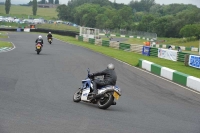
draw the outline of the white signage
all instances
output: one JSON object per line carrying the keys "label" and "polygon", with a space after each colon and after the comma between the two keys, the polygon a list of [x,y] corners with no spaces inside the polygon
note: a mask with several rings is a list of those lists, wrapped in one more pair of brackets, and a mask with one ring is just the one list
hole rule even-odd
{"label": "white signage", "polygon": [[189,58],[189,66],[193,67],[198,68],[200,69],[200,56],[194,55],[190,55]]}
{"label": "white signage", "polygon": [[30,28],[26,28],[25,27],[24,32],[30,32]]}
{"label": "white signage", "polygon": [[177,55],[178,51],[166,49],[158,48],[158,57],[160,58],[169,59],[167,60],[177,61]]}

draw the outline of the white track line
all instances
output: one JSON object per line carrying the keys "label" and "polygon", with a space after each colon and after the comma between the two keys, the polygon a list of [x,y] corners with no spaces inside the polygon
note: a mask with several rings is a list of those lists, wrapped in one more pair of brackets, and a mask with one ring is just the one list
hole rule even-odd
{"label": "white track line", "polygon": [[13,50],[17,47],[13,44],[15,43],[9,42],[12,43],[13,47],[11,48],[5,49],[5,50],[0,52],[0,53],[3,52],[8,52]]}
{"label": "white track line", "polygon": [[[170,80],[164,78],[160,76],[158,76],[154,74],[151,73],[151,72],[144,70],[140,68],[138,68],[127,63],[122,61],[115,58],[112,59],[114,59],[129,66],[133,67],[139,70],[147,73],[154,76],[169,82],[174,84],[185,89],[200,95],[200,92],[194,91],[194,90],[189,88],[176,83]],[[56,39],[62,42],[66,43],[68,43],[59,39],[55,38]],[[98,52],[98,53],[108,57],[111,57],[109,56],[108,56]],[[74,45],[73,43],[72,45]],[[77,44],[76,46],[78,46]],[[88,47],[87,49],[89,49]]]}

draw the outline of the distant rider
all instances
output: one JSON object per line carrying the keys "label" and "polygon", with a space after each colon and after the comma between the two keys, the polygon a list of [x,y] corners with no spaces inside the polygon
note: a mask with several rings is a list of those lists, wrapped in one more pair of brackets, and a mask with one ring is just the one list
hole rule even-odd
{"label": "distant rider", "polygon": [[54,40],[53,39],[53,37],[50,31],[47,36],[47,40],[50,39]]}
{"label": "distant rider", "polygon": [[41,44],[42,48],[43,46],[43,40],[41,35],[39,35],[35,42],[36,44],[35,45],[39,44],[37,43]]}
{"label": "distant rider", "polygon": [[100,87],[108,85],[114,85],[112,86],[116,85],[117,77],[117,76],[114,69],[115,69],[114,65],[112,64],[108,64],[107,69],[104,70],[100,72],[93,73],[88,75],[89,78],[94,78],[95,76],[99,76],[103,75],[104,77],[104,79],[102,80],[95,79],[93,82],[93,90],[92,95],[93,93],[94,97],[96,96],[98,92],[97,90],[97,86]]}

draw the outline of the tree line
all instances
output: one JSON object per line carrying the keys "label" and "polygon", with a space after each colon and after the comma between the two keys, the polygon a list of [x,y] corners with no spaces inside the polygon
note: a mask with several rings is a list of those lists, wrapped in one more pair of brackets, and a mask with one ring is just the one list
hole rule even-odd
{"label": "tree line", "polygon": [[[200,8],[194,5],[188,4],[177,4],[161,5],[156,3],[155,0],[141,0],[139,1],[135,0],[131,0],[128,5],[113,3],[108,0],[70,0],[67,5],[64,4],[57,7],[58,17],[60,19],[70,21],[82,26],[99,28],[102,29],[118,29],[135,30],[149,32],[153,32],[158,34],[158,36],[167,37],[182,37],[186,36],[185,32],[190,28],[186,27],[189,25],[197,26],[200,21]],[[192,30],[190,35],[194,36],[198,36],[199,32],[192,32]]]}

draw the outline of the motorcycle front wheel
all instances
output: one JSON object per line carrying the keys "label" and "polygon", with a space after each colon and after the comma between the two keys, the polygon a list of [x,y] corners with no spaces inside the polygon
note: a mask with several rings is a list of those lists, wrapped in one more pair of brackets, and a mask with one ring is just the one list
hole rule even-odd
{"label": "motorcycle front wheel", "polygon": [[112,94],[113,93],[106,93],[105,92],[104,97],[100,98],[97,103],[99,108],[101,109],[105,109],[109,108],[112,104],[114,100],[114,98]]}
{"label": "motorcycle front wheel", "polygon": [[76,102],[80,102],[81,101],[81,97],[82,93],[80,88],[79,90],[74,93],[73,97],[73,101]]}

